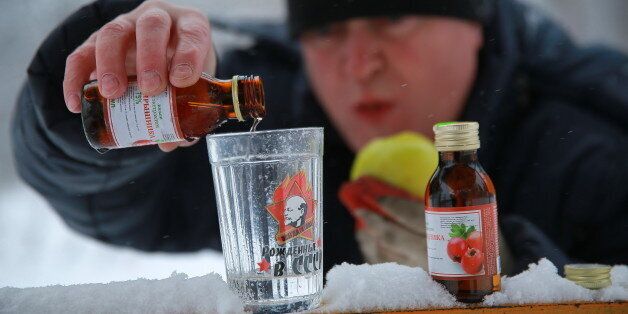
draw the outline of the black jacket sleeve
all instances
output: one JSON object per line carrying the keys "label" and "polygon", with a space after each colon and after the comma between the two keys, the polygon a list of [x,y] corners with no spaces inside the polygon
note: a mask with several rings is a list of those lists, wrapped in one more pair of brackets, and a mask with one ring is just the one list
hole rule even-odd
{"label": "black jacket sleeve", "polygon": [[[521,29],[519,41],[521,55],[520,70],[527,73],[529,85],[529,105],[521,110],[506,139],[509,143],[501,154],[502,158],[498,163],[502,207],[517,219],[507,220],[512,223],[510,246],[523,250],[522,255],[531,262],[543,256],[554,256],[558,265],[566,262],[558,248],[573,261],[600,262],[612,264],[628,262],[628,243],[621,234],[628,229],[628,189],[625,183],[628,173],[628,87],[628,56],[604,47],[577,47],[565,32],[548,19],[530,10],[523,10],[527,26]],[[535,234],[548,237],[544,245],[536,245],[542,241],[527,241]],[[525,228],[526,224],[535,228]]]}
{"label": "black jacket sleeve", "polygon": [[518,264],[515,271],[525,269],[527,263],[537,262],[539,258],[548,257],[561,269],[563,264],[569,262],[585,262],[624,263],[628,260],[628,243],[620,234],[628,228],[628,190],[623,182],[628,175],[628,164],[625,157],[628,149],[628,57],[609,48],[577,46],[561,28],[541,13],[516,1],[497,1],[495,18],[485,28],[485,40],[476,84],[463,118],[480,122],[480,136],[482,143],[479,156],[496,186],[499,211],[499,222],[506,241]]}
{"label": "black jacket sleeve", "polygon": [[[526,223],[514,224],[511,230],[506,230],[505,234],[511,247],[526,251],[522,254],[531,262],[545,256],[561,256],[558,247],[573,261],[596,262],[613,264],[628,262],[628,244],[622,234],[628,227],[628,190],[624,182],[628,176],[628,164],[625,157],[628,153],[628,137],[624,128],[612,123],[601,115],[586,111],[565,102],[554,100],[537,101],[537,107],[527,114],[525,121],[517,126],[518,130],[511,134],[511,142],[499,166],[500,201],[507,214],[524,217],[539,229],[526,234],[544,233],[550,241],[544,241],[548,245],[538,245],[533,241],[521,241],[516,239],[532,239],[519,233],[515,230],[525,230]],[[554,262],[559,265],[567,260],[558,257]]]}
{"label": "black jacket sleeve", "polygon": [[150,250],[181,251],[220,246],[211,175],[204,145],[200,144],[168,154],[163,153],[155,147],[147,147],[130,150],[114,150],[102,155],[90,148],[83,134],[80,115],[70,113],[65,107],[62,92],[65,58],[79,45],[104,24],[115,17],[136,7],[142,1],[99,0],[82,8],[67,19],[48,36],[36,53],[28,70],[28,78],[20,94],[13,119],[12,138],[17,170],[23,179],[45,197],[70,227],[79,232],[109,243]]}

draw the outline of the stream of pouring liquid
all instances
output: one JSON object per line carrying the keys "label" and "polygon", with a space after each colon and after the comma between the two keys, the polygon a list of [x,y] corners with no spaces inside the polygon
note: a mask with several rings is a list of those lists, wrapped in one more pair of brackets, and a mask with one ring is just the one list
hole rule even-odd
{"label": "stream of pouring liquid", "polygon": [[253,123],[250,129],[250,132],[256,132],[256,129],[259,124],[262,120],[263,119],[258,117],[253,119]]}

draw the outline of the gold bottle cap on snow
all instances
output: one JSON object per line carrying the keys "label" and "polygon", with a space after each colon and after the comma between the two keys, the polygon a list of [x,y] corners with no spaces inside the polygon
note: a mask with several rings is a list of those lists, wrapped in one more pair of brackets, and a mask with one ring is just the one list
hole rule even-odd
{"label": "gold bottle cap on snow", "polygon": [[595,281],[580,281],[570,280],[577,284],[585,288],[589,289],[593,289],[595,290],[605,288],[611,285],[611,280],[609,279],[603,279],[605,280]]}
{"label": "gold bottle cap on snow", "polygon": [[569,264],[564,266],[565,275],[568,276],[594,276],[598,275],[609,274],[612,266],[600,264]]}
{"label": "gold bottle cap on snow", "polygon": [[598,274],[600,275],[582,276],[570,275],[566,275],[565,279],[566,278],[572,281],[599,281],[606,280],[606,279],[610,280],[610,274]]}
{"label": "gold bottle cap on snow", "polygon": [[565,278],[583,287],[590,289],[601,289],[610,286],[611,284],[610,272],[611,268],[609,265],[595,264],[569,264],[564,266],[565,273],[566,277]]}
{"label": "gold bottle cap on snow", "polygon": [[435,145],[437,150],[441,152],[469,150],[475,150],[480,148],[479,131],[479,123],[475,122],[442,122],[434,125],[433,130],[435,134]]}

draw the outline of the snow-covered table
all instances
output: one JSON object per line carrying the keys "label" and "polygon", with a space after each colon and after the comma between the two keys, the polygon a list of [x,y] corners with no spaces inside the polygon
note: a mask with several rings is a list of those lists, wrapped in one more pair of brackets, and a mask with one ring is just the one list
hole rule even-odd
{"label": "snow-covered table", "polygon": [[[486,297],[483,303],[472,306],[459,303],[423,270],[391,263],[372,265],[353,265],[345,264],[335,267],[328,272],[321,306],[314,313],[406,311],[417,311],[431,309],[428,313],[527,313],[531,312],[566,313],[577,311],[594,312],[599,309],[607,313],[628,313],[628,267],[624,265],[616,266],[611,270],[612,286],[597,291],[585,289],[559,276],[556,268],[549,260],[541,259],[538,264],[530,264],[529,269],[516,276],[502,278],[502,290]],[[216,313],[243,313],[243,304],[228,288],[226,283],[216,274],[190,278],[180,273],[174,273],[170,278],[161,280],[149,280],[143,279],[105,284],[90,284],[19,289],[15,288],[0,288],[0,313]]]}
{"label": "snow-covered table", "polygon": [[570,312],[573,307],[577,307],[581,304],[588,303],[587,308],[601,306],[608,301],[628,314],[628,265],[615,266],[611,271],[612,286],[599,290],[588,290],[560,276],[556,267],[549,260],[541,259],[538,264],[530,264],[529,269],[513,277],[502,277],[502,290],[485,298],[484,302],[472,306],[460,303],[440,285],[433,281],[425,271],[420,268],[414,268],[392,264],[364,265],[343,265],[333,268],[327,275],[328,282],[323,293],[323,306],[320,310],[325,312],[405,311],[412,310],[431,309],[430,313],[436,313],[433,309],[445,309],[449,313],[456,309],[456,313],[493,313],[512,312],[527,313],[532,308],[543,309],[544,304],[552,305],[554,310]]}
{"label": "snow-covered table", "polygon": [[490,314],[513,313],[523,313],[527,314],[540,313],[563,314],[580,313],[595,314],[599,313],[610,314],[623,314],[628,313],[628,302],[591,302],[587,303],[553,304],[518,305],[514,306],[484,307],[480,307],[457,309],[439,309],[408,311],[404,311],[386,312],[397,314],[418,314],[422,313],[429,314]]}

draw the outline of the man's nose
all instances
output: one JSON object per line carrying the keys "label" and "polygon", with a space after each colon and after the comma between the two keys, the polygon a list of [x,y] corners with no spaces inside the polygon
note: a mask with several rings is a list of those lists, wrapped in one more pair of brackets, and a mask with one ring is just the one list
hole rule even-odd
{"label": "man's nose", "polygon": [[352,21],[347,31],[344,44],[341,48],[344,58],[342,67],[344,68],[345,74],[358,80],[362,81],[367,80],[378,74],[384,66],[384,57],[382,54],[381,40],[367,22]]}

